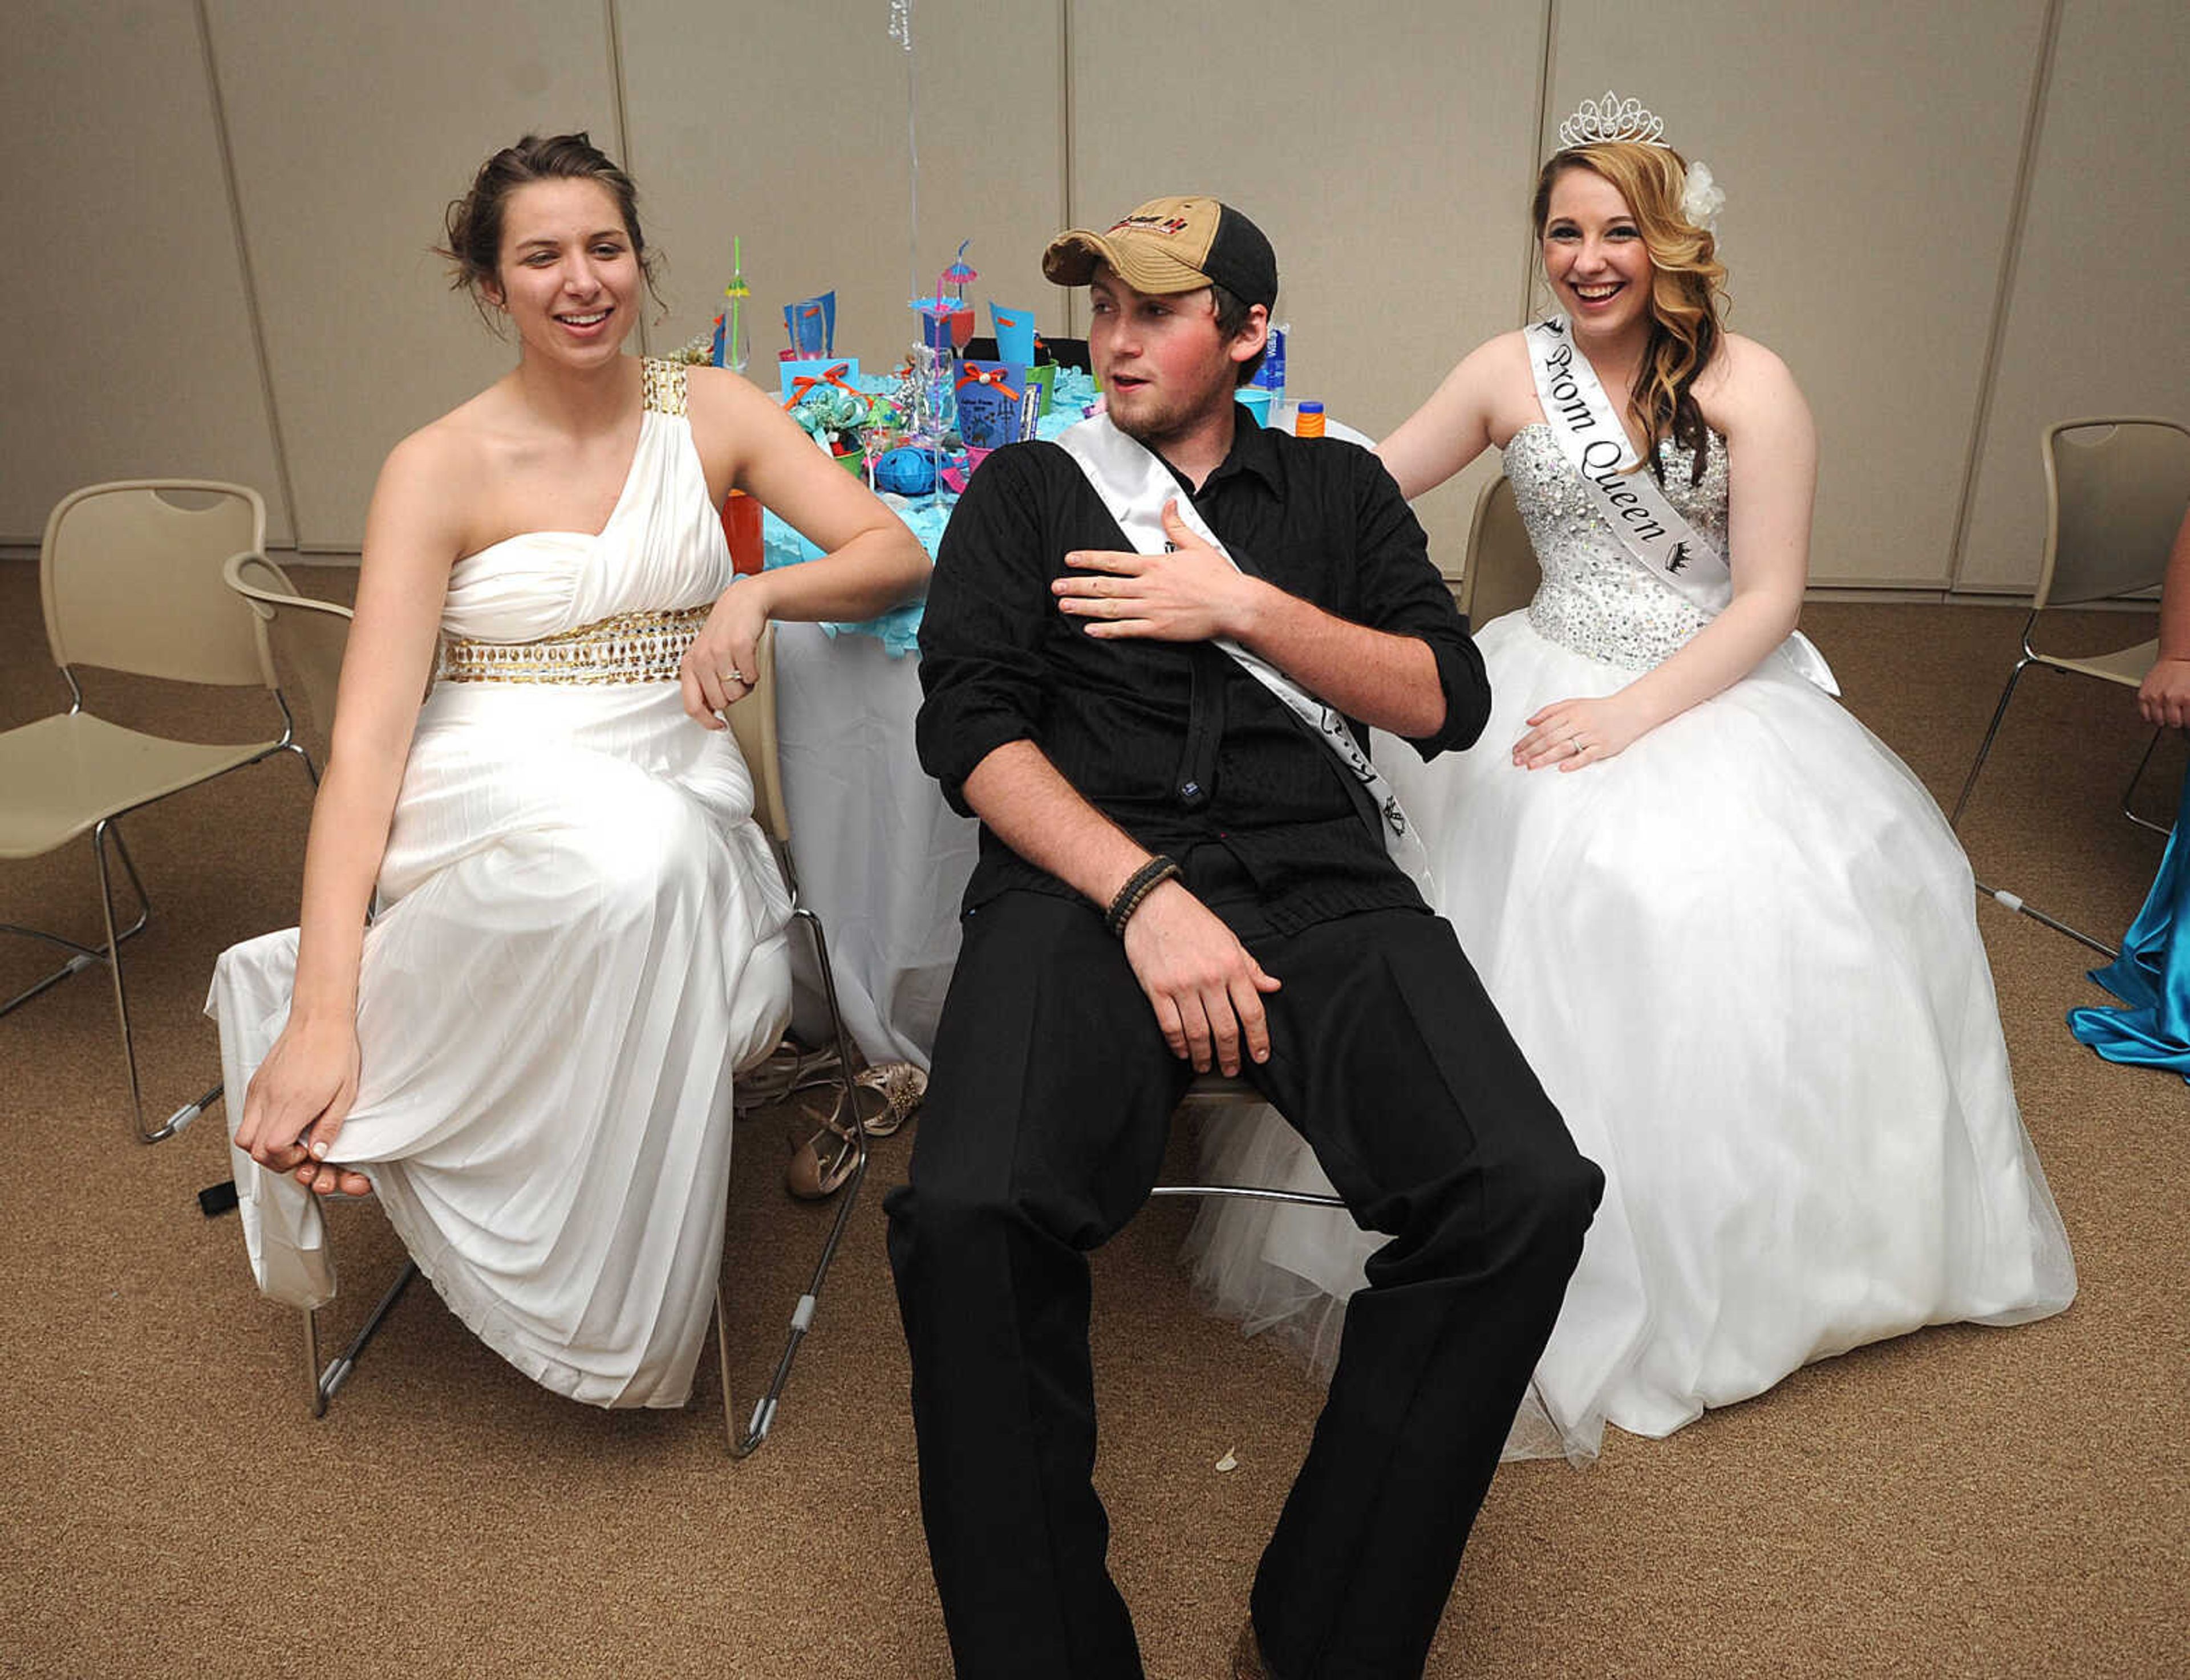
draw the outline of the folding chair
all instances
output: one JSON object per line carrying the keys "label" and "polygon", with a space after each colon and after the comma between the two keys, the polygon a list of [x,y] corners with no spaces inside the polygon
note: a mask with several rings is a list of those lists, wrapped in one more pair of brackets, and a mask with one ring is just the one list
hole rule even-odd
{"label": "folding chair", "polygon": [[[348,607],[300,594],[280,567],[258,553],[237,553],[223,566],[224,582],[251,607],[257,636],[269,668],[293,675],[304,712],[323,743],[331,736],[342,662],[353,614]],[[414,1262],[406,1262],[342,1354],[321,1365],[318,1308],[303,1308],[305,1366],[314,1416],[324,1416],[328,1402],[353,1371],[358,1357],[418,1272]],[[304,758],[315,786],[320,776],[308,753]]]}
{"label": "folding chair", "polygon": [[807,1288],[798,1298],[790,1320],[786,1340],[769,1385],[755,1406],[748,1423],[740,1430],[733,1410],[723,1296],[718,1283],[716,1325],[725,1426],[732,1457],[744,1459],[762,1446],[774,1422],[800,1344],[810,1329],[820,1292],[847,1227],[869,1165],[869,1144],[854,1087],[857,1064],[839,1003],[822,922],[815,911],[801,902],[792,859],[790,817],[783,790],[778,740],[774,627],[771,625],[757,644],[756,679],[746,696],[731,707],[726,715],[753,781],[755,816],[775,849],[791,900],[792,916],[807,928],[813,941],[835,1042],[841,1098],[836,1112],[851,1118],[850,1133],[837,1147],[852,1154],[852,1170],[838,1195],[837,1210]]}
{"label": "folding chair", "polygon": [[[2040,435],[2049,515],[2040,576],[2023,634],[2021,656],[2012,667],[1949,820],[1957,830],[2024,671],[2033,664],[2136,690],[2149,672],[2157,656],[2157,639],[2096,655],[2073,656],[2043,650],[2033,644],[2033,633],[2047,610],[2120,598],[2161,583],[2171,542],[2190,498],[2190,429],[2164,418],[2097,418],[2071,419],[2051,425]],[[1979,891],[2111,958],[2115,949],[2023,901],[2014,893],[1977,883]],[[2156,828],[2130,809],[2130,799],[2153,752],[2149,745],[2122,797],[2124,813],[2143,826]]]}
{"label": "folding chair", "polygon": [[1502,474],[1484,486],[1478,497],[1472,521],[1463,572],[1455,593],[1459,608],[1475,628],[1529,603],[1540,579],[1540,567],[1517,505],[1511,481]]}
{"label": "folding chair", "polygon": [[[729,713],[731,728],[752,779],[755,817],[777,851],[792,901],[792,917],[808,928],[814,945],[837,1052],[837,1071],[842,1085],[841,1115],[860,1115],[854,1081],[857,1067],[837,999],[822,923],[814,910],[800,902],[790,854],[790,820],[782,786],[778,749],[774,630],[771,627],[758,644],[754,685]],[[732,1457],[744,1459],[763,1445],[775,1419],[799,1347],[812,1326],[820,1296],[851,1216],[869,1164],[869,1142],[863,1126],[855,1124],[841,1144],[853,1162],[816,1266],[791,1314],[786,1340],[771,1380],[744,1427],[739,1427],[731,1392],[724,1296],[718,1281],[716,1324],[726,1436]],[[341,607],[296,596],[277,569],[264,562],[236,567],[230,584],[268,615],[264,622],[317,707],[331,717],[332,685],[341,660],[337,629],[346,630],[349,613]],[[343,1352],[322,1367],[316,1309],[304,1309],[306,1370],[314,1416],[323,1416],[386,1316],[418,1272],[407,1260]],[[305,633],[284,644],[284,627]]]}
{"label": "folding chair", "polygon": [[[285,670],[294,678],[301,706],[292,708],[292,719],[301,711],[301,722],[310,726],[325,754],[331,735],[343,656],[353,615],[347,606],[299,594],[282,570],[259,553],[237,553],[223,567],[223,578],[230,589],[250,603],[265,656],[277,674]],[[298,748],[316,786],[319,774],[307,750]]]}
{"label": "folding chair", "polygon": [[[153,1143],[177,1134],[218,1093],[218,1088],[148,1128],[119,947],[147,926],[151,905],[118,826],[120,819],[156,801],[285,751],[309,763],[249,612],[221,585],[222,564],[237,553],[256,554],[264,542],[265,507],[257,491],[234,484],[190,480],[135,480],[92,485],[65,497],[50,515],[39,553],[43,615],[50,651],[72,695],[70,710],[0,734],[0,859],[35,859],[88,834],[98,877],[105,941],[94,947],[41,929],[0,923],[0,930],[40,939],[72,953],[60,968],[0,1006],[4,1015],[70,976],[104,962],[111,976],[137,1142]],[[122,727],[88,712],[74,671],[80,664],[150,678],[230,687],[264,686],[282,713],[280,737],[241,744],[201,744]],[[135,921],[118,928],[107,852],[110,839],[139,905]]]}
{"label": "folding chair", "polygon": [[[1226,1198],[1262,1200],[1345,1210],[1346,1203],[1337,1195],[1285,1189],[1267,1186],[1191,1183],[1188,1184],[1160,1184],[1151,1189],[1151,1197]],[[1268,1098],[1247,1080],[1214,1070],[1194,1076],[1179,1105],[1181,1111],[1191,1106],[1247,1106],[1268,1103]]]}

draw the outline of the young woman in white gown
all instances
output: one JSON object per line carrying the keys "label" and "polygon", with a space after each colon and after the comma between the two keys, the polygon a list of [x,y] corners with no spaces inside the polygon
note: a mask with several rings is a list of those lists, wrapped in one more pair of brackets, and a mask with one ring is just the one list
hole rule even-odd
{"label": "young woman in white gown", "polygon": [[[771,618],[866,619],[922,588],[928,560],[904,526],[737,375],[623,355],[651,286],[631,180],[582,135],[527,139],[490,158],[447,223],[457,281],[515,332],[513,371],[391,451],[373,495],[330,755],[307,843],[301,925],[226,951],[207,1006],[218,1019],[247,1236],[262,1288],[293,1305],[316,1306],[334,1290],[313,1195],[371,1189],[441,1296],[490,1346],[550,1389],[599,1405],[678,1405],[686,1399],[716,1287],[725,1209],[733,1073],[769,1053],[789,1016],[786,889],[752,815],[752,781],[719,714],[746,694],[757,639]],[[735,581],[718,509],[733,485],[756,495],[829,553],[810,564]]]}
{"label": "young woman in white gown", "polygon": [[[1655,460],[1665,499],[1731,564],[1731,595],[1713,616],[1629,553],[1547,423],[1524,334],[1507,333],[1472,351],[1379,451],[1410,497],[1498,447],[1544,570],[1532,604],[1481,629],[1495,707],[1478,746],[1425,766],[1400,753],[1386,768],[1435,859],[1439,900],[1511,1029],[1608,1187],[1509,1453],[1595,1454],[1604,1422],[1661,1437],[1713,1407],[1755,1396],[1804,1363],[1936,1322],[2016,1323],[2061,1310],[2075,1290],[2066,1235],[2017,1110],[1966,861],[1930,796],[1897,758],[1832,700],[1814,650],[1791,641],[1804,584],[1817,449],[1807,405],[1777,356],[1717,326],[1708,177],[1668,148],[1580,132],[1543,169],[1533,208],[1549,288],[1604,393],[1604,429],[1624,424],[1635,461]],[[1190,1246],[1204,1291],[1254,1326],[1284,1322],[1326,1348],[1374,1236],[1313,1211],[1226,1203],[1204,1212]],[[1256,1117],[1220,1136],[1216,1175],[1312,1183],[1313,1162],[1274,1119]],[[1655,131],[1630,108],[1611,133]]]}

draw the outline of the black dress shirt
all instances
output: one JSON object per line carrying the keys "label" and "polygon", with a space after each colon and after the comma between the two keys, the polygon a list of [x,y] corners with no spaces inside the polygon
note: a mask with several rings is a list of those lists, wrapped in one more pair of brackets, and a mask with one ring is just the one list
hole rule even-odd
{"label": "black dress shirt", "polygon": [[[1006,446],[984,462],[954,512],[938,554],[920,636],[924,702],[916,726],[920,761],[964,814],[963,781],[991,751],[1016,740],[1033,741],[1072,786],[1149,850],[1179,856],[1199,843],[1222,843],[1251,881],[1279,932],[1364,910],[1422,905],[1413,883],[1388,858],[1376,818],[1359,786],[1295,715],[1215,644],[1089,637],[1050,592],[1069,551],[1132,548],[1073,458],[1052,442]],[[1363,449],[1334,439],[1305,440],[1258,428],[1241,409],[1230,451],[1199,491],[1172,473],[1242,569],[1343,619],[1421,640],[1432,649],[1446,707],[1436,734],[1410,743],[1425,758],[1473,742],[1489,717],[1489,691],[1482,661],[1444,581],[1427,557],[1425,535],[1382,463]],[[964,903],[971,910],[1011,887],[1074,895],[1071,888],[1011,850],[986,829]]]}

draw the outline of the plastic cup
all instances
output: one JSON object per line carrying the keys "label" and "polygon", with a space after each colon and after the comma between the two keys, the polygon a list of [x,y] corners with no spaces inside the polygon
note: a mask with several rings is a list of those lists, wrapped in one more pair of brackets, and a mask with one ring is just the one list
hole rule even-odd
{"label": "plastic cup", "polygon": [[1268,429],[1270,421],[1273,394],[1268,388],[1249,385],[1239,388],[1235,393],[1236,400],[1252,414],[1258,427]]}
{"label": "plastic cup", "polygon": [[1051,411],[1056,365],[1052,363],[1043,363],[1030,366],[1027,372],[1027,383],[1040,391],[1039,415],[1045,417]]}
{"label": "plastic cup", "polygon": [[765,569],[763,541],[763,508],[760,501],[735,488],[729,492],[721,514],[733,561],[734,571],[741,575],[755,575]]}
{"label": "plastic cup", "polygon": [[1000,307],[991,300],[989,305],[998,347],[998,360],[1030,366],[1035,361],[1035,332],[1034,315],[1031,309]]}

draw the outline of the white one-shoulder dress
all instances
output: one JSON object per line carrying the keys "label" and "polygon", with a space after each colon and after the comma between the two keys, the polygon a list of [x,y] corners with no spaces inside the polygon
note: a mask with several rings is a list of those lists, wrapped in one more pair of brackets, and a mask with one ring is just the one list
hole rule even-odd
{"label": "white one-shoulder dress", "polygon": [[[554,677],[437,682],[422,708],[394,811],[360,972],[360,1090],[330,1158],[363,1172],[413,1257],[447,1303],[489,1346],[547,1388],[593,1405],[672,1406],[686,1400],[718,1284],[727,1194],[733,1074],[769,1053],[789,1019],[788,894],[754,817],[752,781],[730,733],[706,731],[684,714],[676,679],[602,680],[617,650],[595,636],[585,640],[587,681]],[[445,637],[496,644],[534,644],[633,615],[704,607],[733,581],[730,557],[684,414],[683,370],[649,362],[640,439],[621,498],[600,533],[526,532],[475,553],[453,567],[442,623]],[[318,1208],[303,1187],[231,1149],[253,1272],[269,1296],[303,1308],[323,1304],[336,1288]],[[218,962],[207,1009],[218,1021],[232,1137],[248,1081],[288,1018],[298,933],[287,928],[230,948]]]}
{"label": "white one-shoulder dress", "polygon": [[[1494,711],[1478,746],[1425,764],[1404,751],[1377,755],[1431,849],[1440,902],[1511,1030],[1608,1186],[1508,1454],[1593,1456],[1605,1422],[1653,1437],[1767,1388],[1802,1364],[1936,1322],[2016,1323],[2061,1310],[2076,1287],[2065,1231],[2017,1108],[1966,860],[1929,794],[1892,753],[1776,651],[1753,673],[1605,761],[1574,774],[1515,769],[1509,752],[1532,712],[1557,700],[1608,695],[1675,652],[1706,622],[1700,611],[1622,551],[1545,424],[1515,435],[1504,460],[1544,572],[1534,602],[1480,631]],[[1202,1212],[1189,1246],[1203,1291],[1254,1327],[1283,1325],[1327,1358],[1363,1259],[1382,1239],[1322,1211],[1222,1202]],[[1303,1144],[1275,1119],[1253,1110],[1212,1127],[1212,1178],[1314,1187],[1319,1178]],[[1724,442],[1714,434],[1703,479],[1670,443],[1663,456],[1667,499],[1724,553],[1729,493]]]}

